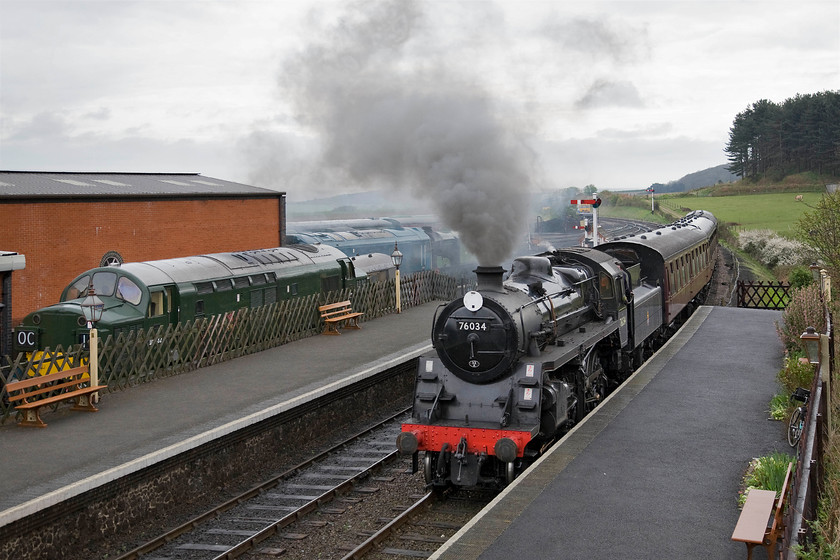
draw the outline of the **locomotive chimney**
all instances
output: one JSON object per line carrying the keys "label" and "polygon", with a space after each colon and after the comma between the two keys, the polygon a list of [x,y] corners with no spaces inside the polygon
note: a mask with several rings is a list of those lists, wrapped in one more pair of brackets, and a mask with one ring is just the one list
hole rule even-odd
{"label": "locomotive chimney", "polygon": [[504,290],[502,281],[504,273],[504,268],[500,266],[478,266],[474,271],[477,277],[478,291],[491,291],[504,293]]}

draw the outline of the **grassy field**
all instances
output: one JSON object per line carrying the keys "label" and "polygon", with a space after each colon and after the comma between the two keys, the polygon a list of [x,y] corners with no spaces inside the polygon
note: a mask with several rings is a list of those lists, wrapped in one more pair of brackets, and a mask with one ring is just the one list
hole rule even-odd
{"label": "grassy field", "polygon": [[[815,192],[794,193],[786,192],[781,193],[726,196],[708,196],[656,197],[661,204],[675,210],[682,208],[708,210],[722,222],[732,224],[737,229],[768,229],[786,237],[792,237],[794,226],[805,211],[811,210],[805,204],[816,205],[821,197],[821,193]],[[803,202],[796,201],[795,196],[802,194]]]}

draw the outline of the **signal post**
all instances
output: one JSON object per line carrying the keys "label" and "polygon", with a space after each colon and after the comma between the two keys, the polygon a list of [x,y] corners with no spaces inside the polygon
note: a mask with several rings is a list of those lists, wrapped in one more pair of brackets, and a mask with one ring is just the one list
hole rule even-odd
{"label": "signal post", "polygon": [[602,200],[598,197],[593,199],[571,199],[570,204],[578,206],[580,211],[580,205],[587,205],[591,206],[593,219],[592,227],[593,233],[593,242],[592,246],[594,247],[598,245],[598,213],[597,209],[601,204]]}

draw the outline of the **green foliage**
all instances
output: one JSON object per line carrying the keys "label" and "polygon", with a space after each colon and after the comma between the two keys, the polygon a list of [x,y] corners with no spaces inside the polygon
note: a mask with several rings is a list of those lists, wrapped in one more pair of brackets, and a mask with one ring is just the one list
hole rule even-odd
{"label": "green foliage", "polygon": [[729,170],[742,177],[757,177],[780,178],[792,172],[811,171],[821,171],[835,174],[840,172],[840,159],[836,150],[840,137],[840,92],[827,91],[814,94],[800,95],[788,99],[780,105],[765,99],[756,102],[735,117],[725,150],[730,162]]}
{"label": "green foliage", "polygon": [[796,234],[801,241],[813,248],[832,276],[836,277],[840,271],[840,192],[824,194],[815,206],[810,206],[813,211],[807,211],[801,216],[796,225]]}
{"label": "green foliage", "polygon": [[773,453],[772,455],[753,459],[745,475],[743,483],[744,489],[739,495],[739,508],[745,502],[748,492],[752,489],[774,490],[777,494],[777,499],[782,487],[789,463],[793,462],[795,467],[796,462],[795,458],[787,454],[781,453]]}
{"label": "green foliage", "polygon": [[771,418],[775,420],[788,420],[793,410],[799,403],[790,401],[790,395],[799,387],[807,389],[811,387],[815,372],[814,366],[806,361],[802,361],[803,354],[798,352],[785,358],[783,366],[777,374],[776,378],[782,389],[780,393],[773,396],[769,405]]}
{"label": "green foliage", "polygon": [[791,395],[797,387],[810,388],[815,374],[815,366],[806,361],[804,363],[799,359],[804,355],[796,352],[796,354],[786,357],[782,368],[777,375],[777,379],[787,396]]}
{"label": "green foliage", "polygon": [[808,326],[813,326],[818,332],[825,333],[825,316],[819,294],[819,286],[813,284],[793,291],[789,302],[783,314],[782,323],[776,322],[777,333],[788,351],[795,352],[804,352],[804,346],[799,338]]}
{"label": "green foliage", "polygon": [[789,409],[791,408],[789,395],[780,393],[773,396],[770,402],[770,417],[774,420],[780,421],[783,420],[789,416]]}
{"label": "green foliage", "polygon": [[814,281],[810,269],[803,266],[797,266],[792,269],[789,274],[789,281],[793,289],[799,289],[811,285]]}

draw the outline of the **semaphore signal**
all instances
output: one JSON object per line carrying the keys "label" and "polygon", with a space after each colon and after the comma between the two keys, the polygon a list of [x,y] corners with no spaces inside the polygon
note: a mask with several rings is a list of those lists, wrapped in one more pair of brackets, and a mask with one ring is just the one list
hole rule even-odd
{"label": "semaphore signal", "polygon": [[597,209],[601,204],[602,200],[598,197],[593,199],[571,199],[570,204],[579,206],[584,205],[591,205],[593,217],[592,224],[592,245],[593,247],[598,245],[598,222]]}
{"label": "semaphore signal", "polygon": [[581,205],[585,204],[590,205],[594,208],[598,208],[601,204],[602,200],[599,198],[594,199],[572,199],[569,204],[576,205]]}

